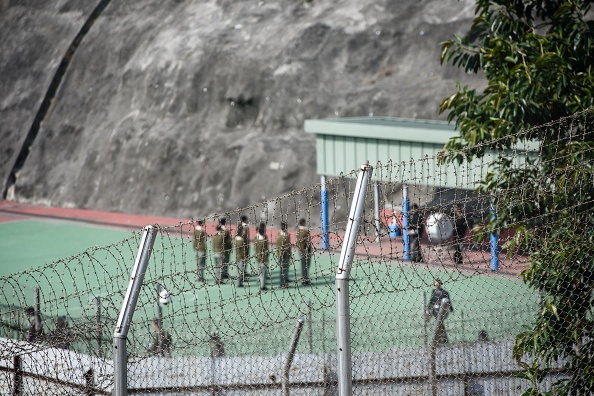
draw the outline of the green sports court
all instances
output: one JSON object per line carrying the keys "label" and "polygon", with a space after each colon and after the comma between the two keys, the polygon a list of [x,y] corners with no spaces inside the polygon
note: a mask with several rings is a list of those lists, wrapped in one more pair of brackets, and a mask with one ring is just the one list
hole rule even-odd
{"label": "green sports court", "polygon": [[[310,325],[307,340],[299,343],[298,352],[333,352],[335,348],[335,305],[334,272],[339,256],[337,251],[316,251],[310,272],[313,285],[304,287],[295,282],[285,289],[278,288],[279,270],[271,253],[271,290],[260,292],[257,283],[257,269],[254,262],[249,267],[250,277],[242,289],[231,282],[218,286],[207,269],[207,283],[197,282],[196,267],[190,238],[182,233],[168,232],[158,235],[130,332],[131,352],[141,354],[150,336],[150,320],[161,310],[163,326],[171,331],[174,339],[173,354],[186,356],[209,354],[208,339],[213,332],[220,333],[229,355],[275,355],[284,351],[297,318],[306,316]],[[353,352],[372,352],[421,346],[432,331],[432,318],[425,322],[422,311],[424,298],[429,299],[433,279],[441,278],[450,294],[454,311],[445,321],[450,343],[475,342],[480,330],[485,330],[491,339],[513,338],[533,318],[538,297],[516,276],[481,274],[435,265],[411,264],[360,255],[354,262],[350,281]],[[4,321],[22,321],[14,309],[34,304],[34,287],[40,288],[40,307],[47,319],[66,314],[74,324],[92,320],[95,298],[101,299],[103,336],[106,344],[104,353],[109,354],[109,337],[113,332],[141,238],[140,232],[63,220],[30,218],[0,222],[0,280],[4,283],[1,307],[14,307],[2,315]],[[164,287],[173,294],[173,302],[167,306],[157,306],[156,286]],[[294,281],[299,270],[299,257],[295,254],[289,277]],[[82,342],[80,349],[91,348]],[[232,265],[230,275],[237,273]]]}

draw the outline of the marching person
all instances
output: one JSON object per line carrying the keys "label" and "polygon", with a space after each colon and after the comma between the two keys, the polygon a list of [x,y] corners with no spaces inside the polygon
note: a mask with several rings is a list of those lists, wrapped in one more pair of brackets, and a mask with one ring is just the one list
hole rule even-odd
{"label": "marching person", "polygon": [[225,243],[224,239],[225,235],[220,224],[216,226],[216,232],[211,238],[214,261],[215,277],[218,284],[222,283],[223,279],[223,274]]}
{"label": "marching person", "polygon": [[206,241],[207,235],[203,228],[204,226],[204,221],[199,219],[193,233],[193,246],[196,254],[197,268],[198,280],[204,282],[205,280],[204,274],[204,270],[206,265]]}
{"label": "marching person", "polygon": [[270,277],[268,266],[269,258],[269,249],[268,240],[266,234],[266,230],[265,223],[261,222],[258,228],[258,233],[254,240],[254,249],[257,262],[259,266],[259,284],[260,290],[267,290],[266,284],[266,280]]}
{"label": "marching person", "polygon": [[289,279],[289,267],[291,259],[291,246],[290,237],[287,231],[287,223],[283,221],[280,226],[281,228],[276,240],[276,247],[280,270],[280,287],[287,287]]}
{"label": "marching person", "polygon": [[245,243],[249,245],[250,241],[249,236],[249,226],[248,219],[246,215],[242,215],[240,220],[240,224],[238,224],[242,226],[242,238],[244,239]]}
{"label": "marching person", "polygon": [[242,227],[242,235],[241,235],[244,240],[247,247],[246,250],[246,270],[244,275],[247,279],[253,272],[251,268],[250,251],[250,241],[249,228],[248,217],[245,215],[241,215],[239,224],[237,225]]}
{"label": "marching person", "polygon": [[238,269],[238,277],[236,283],[236,287],[243,287],[243,284],[245,276],[246,263],[249,256],[248,249],[249,251],[249,247],[244,237],[245,234],[242,225],[239,225],[237,229],[236,234],[234,241],[235,253],[236,264]]}
{"label": "marching person", "polygon": [[224,249],[222,255],[223,259],[223,263],[221,271],[221,279],[228,279],[229,277],[228,271],[230,262],[230,258],[232,247],[233,247],[231,234],[226,225],[226,219],[227,218],[223,217],[219,219],[219,223],[223,232],[224,236],[223,241]]}
{"label": "marching person", "polygon": [[297,230],[296,235],[296,242],[297,248],[300,254],[301,270],[301,285],[310,285],[309,273],[309,269],[311,261],[311,257],[313,250],[311,239],[310,232],[306,226],[306,221],[303,217],[299,221]]}

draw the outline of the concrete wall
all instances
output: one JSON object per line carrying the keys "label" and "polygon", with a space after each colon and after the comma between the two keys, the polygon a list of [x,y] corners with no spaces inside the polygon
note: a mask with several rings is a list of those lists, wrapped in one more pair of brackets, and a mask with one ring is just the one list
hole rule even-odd
{"label": "concrete wall", "polygon": [[[131,394],[148,392],[158,395],[207,395],[217,388],[220,395],[279,395],[284,355],[270,357],[255,356],[210,358],[206,357],[184,358],[166,358],[152,357],[128,362],[128,384]],[[438,349],[436,365],[439,395],[481,395],[490,396],[519,394],[529,387],[529,383],[513,376],[519,369],[511,355],[513,340],[442,347]],[[23,394],[37,394],[40,389],[54,390],[62,395],[79,392],[84,383],[84,372],[93,368],[97,390],[102,393],[109,393],[113,382],[113,361],[55,349],[40,349],[27,343],[2,340],[0,367],[0,394],[10,394],[14,374],[8,371],[12,369],[12,354],[21,354],[24,374]],[[424,349],[402,349],[377,353],[366,353],[353,355],[353,387],[355,395],[426,395],[429,391],[428,377],[429,373],[428,355]],[[336,394],[336,355],[297,354],[290,369],[291,394],[298,395]],[[555,377],[549,376],[544,382],[547,389]],[[559,362],[553,369],[561,369],[563,363]]]}

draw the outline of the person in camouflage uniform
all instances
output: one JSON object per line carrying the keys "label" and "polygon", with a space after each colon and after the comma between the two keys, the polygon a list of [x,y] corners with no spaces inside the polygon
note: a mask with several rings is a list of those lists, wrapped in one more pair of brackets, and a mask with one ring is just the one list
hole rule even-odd
{"label": "person in camouflage uniform", "polygon": [[249,246],[243,236],[245,235],[242,225],[239,225],[237,229],[236,235],[234,240],[235,254],[236,263],[238,270],[238,277],[236,283],[236,287],[243,287],[244,277],[245,279],[245,273],[246,263],[248,259],[249,255]]}
{"label": "person in camouflage uniform", "polygon": [[268,240],[266,236],[266,229],[264,223],[260,223],[258,229],[258,233],[254,240],[254,248],[256,260],[259,266],[259,284],[260,290],[267,290],[266,284],[266,280],[270,277],[269,272],[268,266],[269,258],[269,249]]}
{"label": "person in camouflage uniform", "polygon": [[247,279],[253,271],[251,268],[250,251],[250,244],[249,227],[248,218],[246,215],[242,215],[238,224],[238,228],[240,225],[242,228],[242,233],[241,235],[244,241],[247,246],[246,255],[246,270],[244,275]]}
{"label": "person in camouflage uniform", "polygon": [[309,273],[309,269],[311,261],[311,257],[313,250],[310,233],[306,226],[306,221],[303,217],[302,219],[300,219],[296,233],[296,245],[298,250],[300,254],[301,270],[301,281],[302,285],[310,285]]}
{"label": "person in camouflage uniform", "polygon": [[219,223],[224,234],[224,248],[222,258],[223,256],[223,263],[221,271],[222,275],[221,279],[229,279],[228,271],[230,262],[230,257],[233,245],[231,234],[226,225],[226,218],[219,218]]}
{"label": "person in camouflage uniform", "polygon": [[216,228],[216,233],[211,237],[212,244],[212,248],[214,260],[214,266],[215,272],[216,282],[220,284],[223,279],[224,253],[225,249],[224,240],[224,232],[220,224]]}
{"label": "person in camouflage uniform", "polygon": [[204,270],[206,265],[206,241],[207,235],[203,229],[204,225],[204,220],[199,220],[194,230],[193,235],[193,246],[196,254],[197,268],[198,280],[204,282],[205,280],[204,274]]}
{"label": "person in camouflage uniform", "polygon": [[287,287],[289,279],[289,266],[291,259],[291,246],[290,237],[287,231],[287,222],[281,222],[281,229],[277,237],[276,242],[277,256],[278,256],[280,271],[280,287]]}
{"label": "person in camouflage uniform", "polygon": [[245,243],[249,245],[250,242],[249,237],[249,225],[247,216],[243,215],[241,217],[240,224],[242,228],[242,238],[244,239]]}

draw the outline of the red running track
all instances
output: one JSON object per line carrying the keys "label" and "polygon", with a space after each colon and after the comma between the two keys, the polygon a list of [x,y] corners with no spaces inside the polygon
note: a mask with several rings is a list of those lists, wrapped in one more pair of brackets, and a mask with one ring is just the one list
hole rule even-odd
{"label": "red running track", "polygon": [[[189,232],[191,228],[190,219],[145,215],[140,215],[84,209],[49,207],[38,206],[10,201],[0,201],[0,222],[13,221],[25,218],[45,218],[69,220],[127,229],[139,230],[148,225],[158,225],[162,227],[184,225],[182,232]],[[484,251],[468,249],[464,251],[465,263],[456,267],[451,260],[452,253],[437,250],[425,242],[421,246],[427,263],[411,264],[418,265],[456,268],[459,270],[486,273],[490,273],[490,255]],[[385,237],[377,242],[367,240],[362,244],[358,245],[357,252],[358,256],[378,257],[384,260],[402,260],[402,242]],[[509,259],[500,255],[500,269],[496,274],[517,275],[528,266],[527,256],[519,256]],[[330,235],[331,250],[340,250],[340,235]],[[273,228],[267,228],[269,240],[274,243],[278,230]],[[321,240],[320,235],[311,232],[316,248],[320,248]],[[210,235],[215,229],[215,223],[206,223],[206,230]],[[256,235],[256,230],[253,226],[249,229],[251,235]],[[229,224],[230,232],[234,232],[234,226]],[[294,232],[290,232],[294,241]]]}

